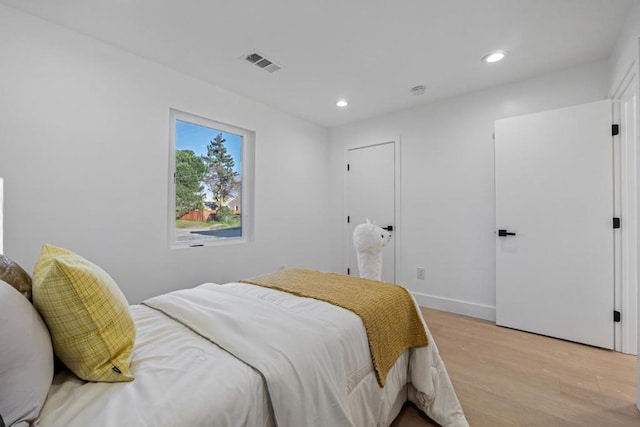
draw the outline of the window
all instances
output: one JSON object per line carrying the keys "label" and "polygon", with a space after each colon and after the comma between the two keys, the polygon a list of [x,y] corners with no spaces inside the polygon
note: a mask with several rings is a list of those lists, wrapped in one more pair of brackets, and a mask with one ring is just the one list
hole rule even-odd
{"label": "window", "polygon": [[176,110],[171,110],[171,148],[170,152],[171,166],[169,239],[171,247],[188,247],[213,245],[225,243],[246,241],[250,238],[252,213],[251,208],[253,181],[253,132]]}
{"label": "window", "polygon": [[4,254],[3,249],[3,179],[4,178],[0,177],[0,254]]}

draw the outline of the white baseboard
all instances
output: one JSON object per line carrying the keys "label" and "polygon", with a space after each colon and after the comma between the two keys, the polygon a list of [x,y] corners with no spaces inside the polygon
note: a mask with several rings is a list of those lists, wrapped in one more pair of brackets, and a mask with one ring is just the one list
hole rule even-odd
{"label": "white baseboard", "polygon": [[464,301],[435,296],[416,292],[412,292],[419,305],[423,307],[436,309],[487,320],[495,322],[496,318],[496,310],[494,306],[490,306]]}

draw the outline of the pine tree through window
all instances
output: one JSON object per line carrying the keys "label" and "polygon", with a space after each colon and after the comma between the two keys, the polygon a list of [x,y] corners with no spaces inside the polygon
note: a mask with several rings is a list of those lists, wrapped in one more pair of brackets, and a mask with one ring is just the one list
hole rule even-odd
{"label": "pine tree through window", "polygon": [[252,189],[251,175],[252,144],[253,132],[171,109],[172,173],[171,197],[173,204],[170,214],[170,239],[172,247],[185,247],[204,246],[226,242],[246,241],[249,235],[250,199],[248,192]]}

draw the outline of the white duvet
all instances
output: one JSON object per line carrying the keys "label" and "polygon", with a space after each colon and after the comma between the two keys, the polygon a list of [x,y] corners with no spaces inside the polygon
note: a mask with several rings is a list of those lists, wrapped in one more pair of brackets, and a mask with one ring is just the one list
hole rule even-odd
{"label": "white duvet", "polygon": [[[86,383],[67,373],[57,374],[41,415],[40,426],[214,426],[227,427],[250,426],[360,426],[389,426],[408,398],[441,425],[462,426],[468,425],[431,335],[427,329],[431,345],[405,352],[390,371],[384,388],[379,387],[372,368],[365,331],[359,318],[349,311],[318,301],[247,284],[233,283],[225,285],[206,284],[196,288],[150,299],[144,303],[158,307],[131,306],[137,329],[137,336],[132,363],[135,380],[129,383]],[[293,328],[303,332],[297,336],[289,331]]]}

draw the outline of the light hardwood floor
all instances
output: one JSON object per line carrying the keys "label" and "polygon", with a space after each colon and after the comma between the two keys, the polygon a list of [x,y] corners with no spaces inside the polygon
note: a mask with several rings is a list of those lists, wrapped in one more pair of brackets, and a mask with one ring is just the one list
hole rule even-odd
{"label": "light hardwood floor", "polygon": [[[640,427],[640,413],[635,405],[636,387],[636,357],[542,336],[500,327],[491,322],[424,308],[423,313],[449,373],[471,427],[530,426],[596,426],[600,427],[629,426]],[[421,427],[437,425],[417,411],[413,406],[407,404],[391,427]]]}

